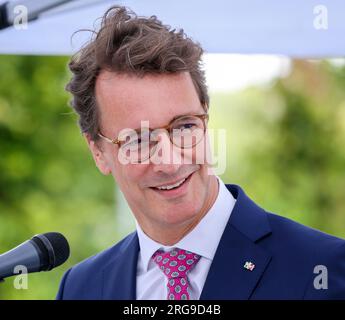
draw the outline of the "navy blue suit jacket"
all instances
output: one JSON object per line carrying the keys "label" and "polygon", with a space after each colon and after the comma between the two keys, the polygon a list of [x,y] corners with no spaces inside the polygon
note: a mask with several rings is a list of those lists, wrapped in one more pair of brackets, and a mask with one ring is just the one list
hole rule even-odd
{"label": "navy blue suit jacket", "polygon": [[[299,224],[290,220],[265,211],[248,198],[242,189],[235,185],[226,185],[228,189],[237,200],[218,247],[199,300],[214,299],[345,299],[345,241]],[[133,232],[114,246],[78,264],[67,271],[62,279],[57,299],[136,299],[136,271],[138,254],[140,250],[137,233]],[[327,267],[327,289],[315,289],[313,280],[319,275],[313,271],[318,264]],[[255,268],[251,271],[243,267],[246,261],[255,264]]]}

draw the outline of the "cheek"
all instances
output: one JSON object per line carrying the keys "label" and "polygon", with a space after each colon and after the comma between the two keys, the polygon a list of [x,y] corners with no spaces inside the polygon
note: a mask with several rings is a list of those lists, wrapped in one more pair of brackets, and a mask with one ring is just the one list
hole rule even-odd
{"label": "cheek", "polygon": [[209,139],[206,135],[197,145],[192,148],[188,149],[188,148],[183,150],[179,149],[180,154],[179,155],[182,162],[182,163],[187,164],[197,164],[202,166],[205,165],[209,165],[210,163],[209,164],[211,157],[211,150],[210,146]]}
{"label": "cheek", "polygon": [[194,184],[190,187],[192,187],[194,197],[198,199],[202,202],[207,198],[209,190],[210,182],[210,177],[208,174],[208,167],[205,165],[201,165],[198,171],[194,180]]}
{"label": "cheek", "polygon": [[134,192],[140,189],[140,181],[142,181],[146,168],[143,167],[144,165],[129,164],[125,165],[122,164],[117,161],[114,164],[113,176],[121,188],[123,192]]}

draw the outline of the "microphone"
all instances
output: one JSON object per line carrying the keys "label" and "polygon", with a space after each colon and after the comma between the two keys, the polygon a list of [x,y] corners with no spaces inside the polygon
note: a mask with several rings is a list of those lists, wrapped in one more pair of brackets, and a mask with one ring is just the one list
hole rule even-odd
{"label": "microphone", "polygon": [[14,268],[19,265],[26,266],[28,274],[29,273],[44,271],[48,271],[62,264],[68,259],[70,252],[69,244],[65,237],[61,234],[56,232],[47,233],[36,235],[13,249],[5,253],[0,255],[0,280],[18,274],[14,273]]}

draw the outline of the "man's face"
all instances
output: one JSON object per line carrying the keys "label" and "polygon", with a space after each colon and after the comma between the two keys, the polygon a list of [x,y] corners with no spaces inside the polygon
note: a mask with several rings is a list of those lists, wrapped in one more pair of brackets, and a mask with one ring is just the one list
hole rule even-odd
{"label": "man's face", "polygon": [[[181,227],[186,226],[198,217],[209,201],[212,176],[208,172],[207,164],[191,164],[175,163],[167,161],[160,163],[122,164],[118,158],[119,147],[103,141],[100,142],[100,149],[89,139],[89,144],[97,165],[103,174],[112,174],[123,193],[132,211],[142,228],[147,232],[154,228]],[[113,139],[117,138],[120,131],[126,128],[136,129],[141,127],[141,121],[149,121],[150,128],[159,128],[167,125],[174,117],[187,114],[201,114],[206,113],[200,102],[189,73],[181,73],[170,75],[150,75],[143,78],[126,75],[118,75],[104,70],[98,78],[96,84],[96,97],[100,112],[100,121],[102,134]],[[170,191],[160,191],[154,187],[170,185],[189,177],[178,189]],[[162,149],[173,152],[173,146],[166,134],[161,136]]]}

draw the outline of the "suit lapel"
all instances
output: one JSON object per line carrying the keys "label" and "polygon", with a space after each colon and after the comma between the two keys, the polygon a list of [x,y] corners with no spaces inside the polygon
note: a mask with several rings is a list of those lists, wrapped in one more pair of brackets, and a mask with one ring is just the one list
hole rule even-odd
{"label": "suit lapel", "polygon": [[109,262],[103,270],[103,282],[102,299],[107,300],[136,300],[136,272],[139,247],[138,237],[136,232],[134,232],[124,241],[117,256]]}
{"label": "suit lapel", "polygon": [[[249,299],[252,293],[268,265],[272,256],[257,244],[261,238],[270,234],[271,230],[267,219],[267,215],[265,211],[259,207],[246,196],[240,187],[233,185],[227,185],[228,189],[236,199],[236,203],[221,239],[212,263],[199,300],[204,300],[221,299],[225,300],[232,299]],[[252,272],[244,267],[246,262],[252,262],[255,266]]]}
{"label": "suit lapel", "polygon": [[[219,245],[207,277],[200,299],[201,300],[210,300],[217,299],[221,300],[236,299],[248,299],[255,287],[271,259],[270,255],[266,253],[256,245],[247,239],[238,231],[230,225],[220,244]],[[255,264],[255,268],[251,271],[244,268],[245,262],[251,262]]]}

